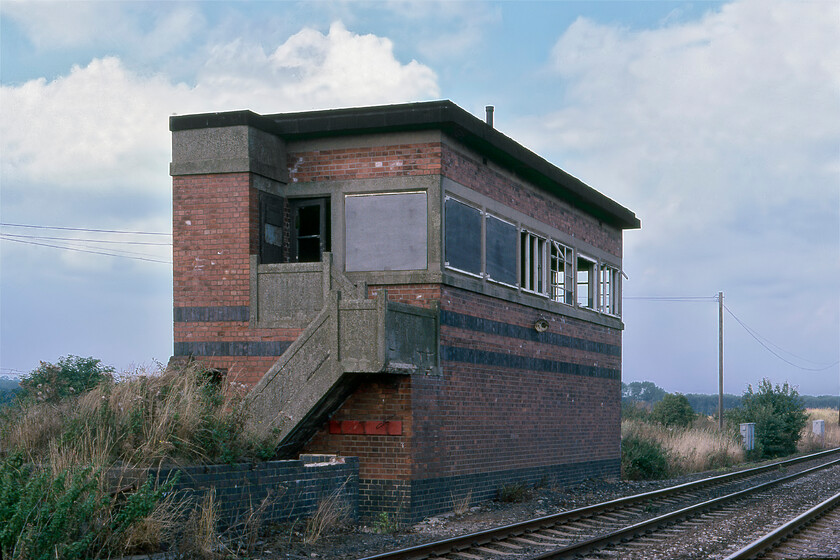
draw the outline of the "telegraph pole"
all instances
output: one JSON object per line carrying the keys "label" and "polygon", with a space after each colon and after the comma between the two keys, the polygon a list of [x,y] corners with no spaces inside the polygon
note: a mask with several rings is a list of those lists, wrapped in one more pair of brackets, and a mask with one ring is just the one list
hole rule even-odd
{"label": "telegraph pole", "polygon": [[724,310],[724,294],[721,290],[718,295],[719,307],[719,394],[718,405],[719,429],[722,433],[724,424],[723,415],[723,396],[724,392],[723,379],[723,356],[724,336],[723,332]]}

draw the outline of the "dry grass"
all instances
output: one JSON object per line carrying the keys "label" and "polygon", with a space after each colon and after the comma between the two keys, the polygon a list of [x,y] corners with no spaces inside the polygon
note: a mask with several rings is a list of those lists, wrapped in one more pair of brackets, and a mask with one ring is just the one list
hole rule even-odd
{"label": "dry grass", "polygon": [[55,404],[33,401],[19,408],[6,409],[0,431],[0,450],[22,449],[30,462],[44,462],[50,457],[67,456],[59,463],[100,464],[111,462],[151,466],[162,463],[229,461],[240,455],[251,456],[262,446],[270,450],[272,441],[262,441],[245,431],[245,415],[242,406],[242,394],[231,387],[221,391],[199,367],[194,364],[182,369],[165,370],[152,374],[125,376],[121,382],[106,381],[83,394]]}
{"label": "dry grass", "polygon": [[309,544],[315,543],[326,533],[342,524],[347,520],[349,513],[348,505],[343,495],[343,490],[349,480],[349,477],[337,488],[326,497],[320,501],[315,512],[307,521],[304,536],[304,541]]}
{"label": "dry grass", "polygon": [[744,460],[744,453],[740,444],[730,433],[719,433],[712,423],[701,419],[690,429],[675,429],[633,420],[622,420],[622,437],[633,435],[659,443],[667,452],[671,471],[677,473],[700,472],[737,464]]}
{"label": "dry grass", "polygon": [[[799,451],[808,452],[812,452],[827,448],[840,447],[840,424],[838,424],[838,411],[834,409],[826,408],[822,409],[806,409],[809,416],[808,422],[803,430],[802,435],[797,447]],[[813,433],[813,420],[824,420],[825,424],[825,431],[824,438],[818,438]]]}
{"label": "dry grass", "polygon": [[472,503],[472,490],[470,489],[467,493],[460,498],[456,499],[453,494],[452,500],[453,504],[453,512],[458,515],[466,514],[469,510]]}
{"label": "dry grass", "polygon": [[[71,396],[56,403],[29,401],[0,410],[0,456],[21,452],[25,462],[47,470],[55,477],[87,466],[97,481],[95,501],[104,505],[89,522],[92,527],[110,527],[126,501],[142,484],[150,469],[160,465],[205,462],[227,462],[241,458],[257,458],[261,450],[272,451],[274,442],[260,440],[246,431],[242,395],[231,388],[220,388],[214,379],[194,363],[184,368],[125,376],[118,382],[108,379],[84,394]],[[132,525],[118,535],[101,534],[107,553],[133,554],[159,550],[161,543],[179,544],[190,558],[215,558],[230,551],[223,548],[216,527],[216,504],[212,495],[207,496],[188,516],[192,503],[187,503],[176,493],[169,492],[157,502],[148,514],[135,520]],[[241,530],[254,542],[270,500],[252,509]]]}

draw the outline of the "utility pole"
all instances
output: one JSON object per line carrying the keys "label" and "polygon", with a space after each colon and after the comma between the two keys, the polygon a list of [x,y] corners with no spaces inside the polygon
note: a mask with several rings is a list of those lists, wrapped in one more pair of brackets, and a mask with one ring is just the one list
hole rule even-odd
{"label": "utility pole", "polygon": [[724,392],[723,377],[723,358],[724,336],[723,330],[724,312],[724,294],[721,290],[718,295],[719,307],[719,394],[718,405],[719,429],[722,433],[724,424],[723,415],[723,396]]}

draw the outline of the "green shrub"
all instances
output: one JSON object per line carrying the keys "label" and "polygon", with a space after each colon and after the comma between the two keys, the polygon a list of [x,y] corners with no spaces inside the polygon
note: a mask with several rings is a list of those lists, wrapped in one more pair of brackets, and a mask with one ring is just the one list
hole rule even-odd
{"label": "green shrub", "polygon": [[741,406],[729,414],[730,421],[737,423],[755,423],[755,446],[753,457],[759,459],[786,456],[795,453],[797,444],[801,436],[801,432],[808,420],[808,416],[796,390],[786,382],[782,385],[773,386],[769,379],[763,379],[755,392],[750,384],[743,396]]}
{"label": "green shrub", "polygon": [[666,478],[669,474],[669,465],[667,453],[662,446],[653,440],[645,439],[636,435],[628,435],[622,439],[621,458],[621,464],[622,478],[629,480],[654,480]]}
{"label": "green shrub", "polygon": [[25,464],[21,453],[4,458],[0,466],[0,557],[12,560],[40,560],[108,557],[113,552],[122,552],[122,537],[134,524],[148,516],[159,502],[164,493],[169,491],[175,483],[174,479],[157,488],[150,478],[135,492],[124,498],[114,499],[102,491],[102,472],[89,467],[70,467],[55,474],[49,469]]}
{"label": "green shrub", "polygon": [[651,415],[651,419],[664,425],[670,427],[676,427],[687,428],[691,425],[696,415],[692,409],[687,399],[684,395],[678,393],[674,394],[665,394],[663,399],[654,405]]}
{"label": "green shrub", "polygon": [[91,389],[104,381],[111,381],[115,370],[111,367],[102,365],[100,360],[91,357],[83,358],[71,355],[62,358],[55,364],[41,362],[38,368],[29,373],[20,383],[21,390],[19,394],[21,398],[54,403],[71,396],[80,394]]}

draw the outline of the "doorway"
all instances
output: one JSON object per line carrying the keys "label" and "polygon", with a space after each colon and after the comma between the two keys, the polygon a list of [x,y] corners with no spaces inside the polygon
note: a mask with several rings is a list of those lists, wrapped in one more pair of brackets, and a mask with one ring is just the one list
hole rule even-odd
{"label": "doorway", "polygon": [[330,209],[329,198],[324,197],[320,198],[294,199],[289,200],[292,221],[291,256],[292,262],[320,262],[322,253],[331,251],[330,234]]}

